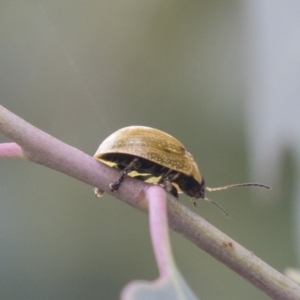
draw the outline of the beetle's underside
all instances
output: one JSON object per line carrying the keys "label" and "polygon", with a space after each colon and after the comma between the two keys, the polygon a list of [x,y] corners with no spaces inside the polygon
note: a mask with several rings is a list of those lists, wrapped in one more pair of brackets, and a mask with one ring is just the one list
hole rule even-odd
{"label": "beetle's underside", "polygon": [[133,177],[146,182],[159,184],[165,187],[166,190],[170,192],[176,197],[178,197],[178,192],[183,192],[193,198],[204,198],[204,180],[200,183],[191,176],[188,176],[182,173],[170,169],[143,158],[138,157],[127,154],[113,153],[102,154],[99,160],[108,165],[116,168],[122,171],[120,178],[116,182],[112,183],[111,188],[116,191],[126,175]]}

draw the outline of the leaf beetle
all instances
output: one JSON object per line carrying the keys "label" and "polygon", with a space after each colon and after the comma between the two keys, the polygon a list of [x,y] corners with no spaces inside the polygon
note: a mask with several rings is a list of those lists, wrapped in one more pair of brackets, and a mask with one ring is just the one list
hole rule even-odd
{"label": "leaf beetle", "polygon": [[[160,185],[178,199],[178,193],[183,192],[192,198],[194,206],[196,206],[196,199],[201,198],[214,204],[223,211],[226,216],[227,214],[217,203],[205,197],[205,190],[210,191],[222,190],[234,187],[247,186],[257,186],[271,189],[266,185],[258,183],[245,183],[229,185],[221,187],[213,188],[206,187],[205,182],[199,171],[197,164],[193,157],[177,139],[162,131],[150,127],[142,126],[128,126],[120,129],[108,136],[100,145],[94,156],[94,158],[112,167],[119,169],[121,172],[118,180],[110,184],[111,191],[117,190],[124,179],[126,175],[139,179],[143,181]],[[100,196],[103,193],[96,188],[95,194]]]}

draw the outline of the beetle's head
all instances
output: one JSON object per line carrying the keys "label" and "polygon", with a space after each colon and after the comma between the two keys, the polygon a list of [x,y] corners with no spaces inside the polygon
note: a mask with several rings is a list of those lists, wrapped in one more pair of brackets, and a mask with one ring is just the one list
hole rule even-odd
{"label": "beetle's head", "polygon": [[203,177],[201,182],[202,183],[200,183],[195,180],[194,179],[191,185],[190,183],[190,185],[186,191],[185,191],[187,195],[194,199],[198,199],[200,198],[204,199],[205,197],[205,183]]}

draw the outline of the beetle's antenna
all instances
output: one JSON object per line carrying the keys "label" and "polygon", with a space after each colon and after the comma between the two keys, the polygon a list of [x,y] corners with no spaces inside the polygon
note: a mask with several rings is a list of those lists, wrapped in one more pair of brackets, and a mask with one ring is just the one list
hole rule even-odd
{"label": "beetle's antenna", "polygon": [[[210,188],[212,187],[205,187],[206,190],[210,192],[215,191],[225,190],[231,188],[238,187],[253,186],[262,187],[267,189],[271,189],[271,187],[267,185],[259,183],[241,183],[239,184],[233,184],[220,187]],[[224,213],[226,217],[230,217],[229,216],[225,210],[217,203],[210,199],[205,197],[204,200],[210,202],[216,206]]]}
{"label": "beetle's antenna", "polygon": [[202,198],[205,200],[213,204],[217,207],[223,212],[225,216],[229,218],[229,216],[227,212],[217,203],[210,199],[205,197],[206,198]]}
{"label": "beetle's antenna", "polygon": [[267,185],[259,183],[241,183],[239,184],[233,184],[220,187],[210,188],[212,187],[205,187],[206,190],[210,192],[215,191],[225,190],[231,188],[237,187],[252,186],[262,187],[267,189],[271,189],[271,187]]}

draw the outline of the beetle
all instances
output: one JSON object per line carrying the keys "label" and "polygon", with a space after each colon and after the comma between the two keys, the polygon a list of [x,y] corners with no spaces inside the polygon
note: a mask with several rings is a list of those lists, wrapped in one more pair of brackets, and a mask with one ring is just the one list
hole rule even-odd
{"label": "beetle", "polygon": [[[213,188],[207,187],[203,178],[193,157],[186,149],[183,144],[169,134],[154,128],[143,126],[128,126],[120,129],[108,136],[100,145],[94,156],[94,158],[104,163],[121,171],[120,176],[116,181],[110,184],[110,189],[115,192],[120,186],[126,175],[148,182],[160,185],[178,199],[178,193],[184,193],[191,197],[195,207],[197,199],[201,198],[216,205],[227,215],[227,213],[215,202],[205,197],[205,190],[210,191],[214,191],[243,186],[258,186],[270,189],[270,187],[266,185],[258,183],[246,183],[229,185],[221,187]],[[100,196],[102,192],[97,189],[95,193]]]}

